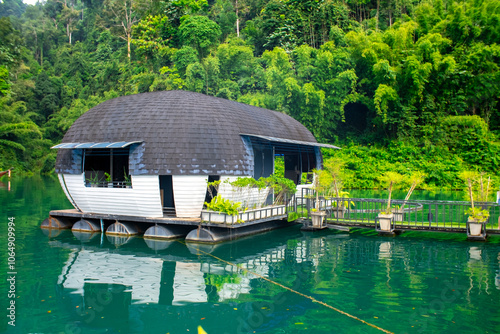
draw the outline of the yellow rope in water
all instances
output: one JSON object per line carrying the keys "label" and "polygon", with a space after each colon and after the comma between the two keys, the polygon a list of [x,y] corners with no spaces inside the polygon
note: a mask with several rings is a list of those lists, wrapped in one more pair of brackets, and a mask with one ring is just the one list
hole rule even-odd
{"label": "yellow rope in water", "polygon": [[[268,278],[250,270],[242,268],[238,265],[220,258],[212,254],[206,252],[196,247],[197,251],[204,254],[212,257],[222,262],[247,272],[264,280],[303,297],[308,299],[315,303],[317,303],[337,312],[360,322],[388,334],[394,334],[391,332],[378,326],[368,322],[355,316],[343,311],[328,304],[324,302],[318,300],[311,296],[302,293],[283,285]],[[185,245],[185,243],[178,241],[179,242]]]}

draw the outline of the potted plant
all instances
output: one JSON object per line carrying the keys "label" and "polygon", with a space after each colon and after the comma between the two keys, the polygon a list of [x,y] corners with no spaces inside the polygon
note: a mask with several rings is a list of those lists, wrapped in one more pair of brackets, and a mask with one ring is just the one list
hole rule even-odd
{"label": "potted plant", "polygon": [[378,214],[378,218],[380,225],[380,230],[385,231],[392,231],[391,225],[394,217],[393,210],[391,206],[391,202],[392,192],[396,185],[400,184],[404,180],[404,176],[396,172],[390,171],[386,172],[379,178],[382,183],[387,186],[388,192],[388,198],[387,205],[384,211],[382,211]]}
{"label": "potted plant", "polygon": [[104,173],[105,177],[105,180],[107,184],[108,189],[109,188],[113,188],[113,183],[111,177],[112,176],[108,173],[106,172]]}
{"label": "potted plant", "polygon": [[410,187],[404,200],[401,206],[396,206],[394,210],[393,211],[394,217],[394,221],[403,221],[404,211],[404,207],[409,199],[412,193],[415,189],[425,178],[426,174],[422,172],[418,171],[411,174],[408,179],[408,183],[410,184]]}
{"label": "potted plant", "polygon": [[346,163],[338,158],[333,158],[325,162],[325,169],[319,174],[320,180],[320,184],[325,184],[329,185],[328,193],[332,195],[336,198],[331,204],[331,209],[335,218],[344,218],[345,211],[350,205],[354,205],[353,201],[348,201],[349,193],[343,190],[343,168]]}
{"label": "potted plant", "polygon": [[101,178],[98,171],[93,170],[90,174],[88,178],[86,178],[87,185],[88,184],[90,184],[90,187],[97,187],[102,183]]}
{"label": "potted plant", "polygon": [[216,195],[210,202],[205,202],[206,210],[202,210],[202,215],[201,220],[213,223],[227,223],[232,224],[240,222],[238,219],[239,211],[241,204],[240,202],[236,202],[236,203],[224,198],[220,195]]}
{"label": "potted plant", "polygon": [[259,181],[263,181],[267,187],[273,191],[274,198],[273,205],[286,205],[293,195],[296,193],[297,189],[295,184],[293,181],[282,176],[280,176],[273,174],[268,177],[259,179]]}
{"label": "potted plant", "polygon": [[131,188],[132,186],[131,178],[130,177],[125,170],[124,168],[124,187],[127,188]]}
{"label": "potted plant", "polygon": [[312,226],[316,228],[320,228],[324,227],[323,220],[324,222],[324,218],[326,215],[326,211],[321,209],[319,194],[321,189],[320,188],[320,176],[319,178],[320,172],[317,170],[313,170],[314,175],[313,182],[313,191],[314,189],[316,195],[315,204],[315,208],[312,209],[310,213],[311,216]]}
{"label": "potted plant", "polygon": [[470,208],[466,210],[465,215],[467,215],[467,229],[470,236],[480,236],[484,234],[485,230],[484,226],[487,222],[489,217],[489,213],[487,209],[475,206],[474,199],[474,184],[477,183],[479,187],[478,192],[476,196],[480,202],[486,202],[488,198],[491,181],[489,177],[485,188],[483,175],[473,171],[465,171],[460,174],[460,176],[466,183],[466,191],[471,204]]}

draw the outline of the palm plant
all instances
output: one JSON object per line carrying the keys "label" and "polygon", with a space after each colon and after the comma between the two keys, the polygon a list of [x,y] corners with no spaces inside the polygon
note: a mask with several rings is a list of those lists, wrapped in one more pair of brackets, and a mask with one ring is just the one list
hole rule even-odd
{"label": "palm plant", "polygon": [[[480,222],[486,221],[489,216],[488,210],[485,210],[480,207],[475,206],[474,198],[477,198],[479,202],[487,202],[490,190],[491,180],[489,176],[486,182],[483,173],[479,173],[475,171],[464,171],[459,174],[459,177],[465,181],[466,185],[466,189],[467,195],[471,203],[471,207],[464,213],[470,217],[473,220]],[[475,191],[475,186],[477,183],[477,191]]]}
{"label": "palm plant", "polygon": [[403,209],[406,203],[409,199],[412,193],[419,184],[423,182],[426,176],[426,174],[422,172],[418,171],[413,173],[409,176],[409,181],[410,187],[402,205],[401,206],[400,210],[403,211]]}
{"label": "palm plant", "polygon": [[399,184],[404,180],[404,176],[396,172],[389,171],[384,173],[378,179],[387,187],[388,191],[388,199],[387,206],[384,213],[383,211],[383,213],[388,214],[392,213],[391,203],[392,193],[395,187]]}

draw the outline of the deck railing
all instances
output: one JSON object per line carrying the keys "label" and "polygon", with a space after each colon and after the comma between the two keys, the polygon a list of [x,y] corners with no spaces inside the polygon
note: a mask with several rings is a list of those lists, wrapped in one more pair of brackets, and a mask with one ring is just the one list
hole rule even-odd
{"label": "deck railing", "polygon": [[237,199],[242,200],[243,204],[264,202],[261,206],[248,208],[244,204],[237,214],[233,216],[219,212],[202,209],[201,218],[202,224],[218,224],[233,225],[252,224],[279,219],[286,217],[291,213],[296,211],[296,207],[294,197],[286,194],[278,200],[275,200],[273,192],[266,192],[266,195],[263,199],[251,194],[245,197],[241,196]]}
{"label": "deck railing", "polygon": [[[395,226],[404,228],[434,230],[466,230],[467,215],[465,213],[470,206],[470,202],[460,201],[406,200],[392,199],[390,207],[403,207],[403,212],[394,215]],[[326,217],[327,223],[345,225],[375,226],[376,219],[379,213],[385,211],[387,204],[387,199],[345,198],[327,198],[319,196],[319,208],[327,213]],[[310,219],[310,212],[316,208],[316,195],[313,189],[303,189],[301,196],[297,196],[295,202],[296,210],[302,217]],[[486,224],[486,230],[500,230],[500,205],[493,202],[479,202],[474,204],[488,211],[490,215]],[[344,210],[337,210],[343,206]]]}

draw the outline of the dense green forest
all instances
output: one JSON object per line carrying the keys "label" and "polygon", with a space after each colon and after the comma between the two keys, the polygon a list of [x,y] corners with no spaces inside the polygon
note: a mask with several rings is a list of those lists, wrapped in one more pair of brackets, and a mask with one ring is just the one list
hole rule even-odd
{"label": "dense green forest", "polygon": [[326,158],[333,155],[342,157],[355,180],[349,187],[377,187],[377,176],[388,169],[404,173],[416,169],[427,172],[426,185],[453,188],[460,187],[457,173],[465,169],[477,169],[498,177],[500,173],[500,111],[498,102],[500,97],[500,2],[496,0],[137,0],[46,0],[34,5],[26,5],[20,0],[0,0],[0,171],[13,166],[20,172],[47,173],[53,171],[56,152],[49,147],[60,142],[65,132],[78,117],[95,105],[118,96],[151,91],[180,89],[194,91],[238,101],[287,113],[307,126],[319,141],[343,146],[343,150],[325,153]]}

